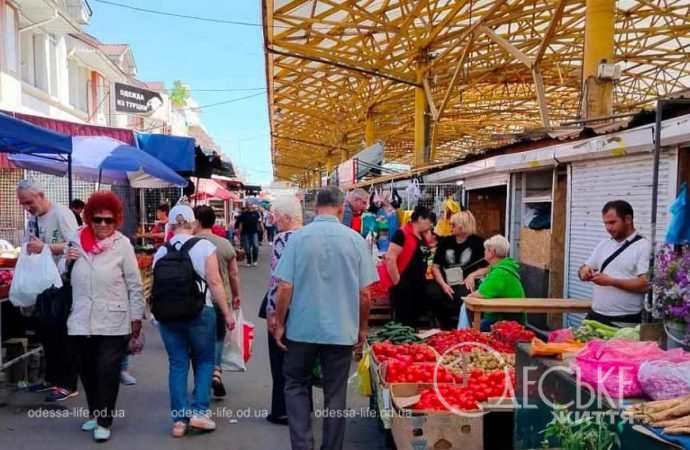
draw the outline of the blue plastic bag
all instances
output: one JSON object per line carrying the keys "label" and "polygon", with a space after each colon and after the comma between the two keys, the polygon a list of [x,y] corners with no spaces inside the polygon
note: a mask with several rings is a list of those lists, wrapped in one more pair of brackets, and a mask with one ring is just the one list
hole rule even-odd
{"label": "blue plastic bag", "polygon": [[688,191],[687,184],[684,183],[676,199],[671,206],[670,210],[672,217],[666,236],[666,242],[673,245],[690,244],[690,203],[688,200]]}

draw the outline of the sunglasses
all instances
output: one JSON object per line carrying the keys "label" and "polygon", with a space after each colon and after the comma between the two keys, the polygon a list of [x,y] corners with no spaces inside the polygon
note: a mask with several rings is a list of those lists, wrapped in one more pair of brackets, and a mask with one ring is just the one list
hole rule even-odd
{"label": "sunglasses", "polygon": [[92,218],[92,223],[95,224],[101,224],[112,225],[115,223],[115,219],[112,217],[98,217],[96,216]]}

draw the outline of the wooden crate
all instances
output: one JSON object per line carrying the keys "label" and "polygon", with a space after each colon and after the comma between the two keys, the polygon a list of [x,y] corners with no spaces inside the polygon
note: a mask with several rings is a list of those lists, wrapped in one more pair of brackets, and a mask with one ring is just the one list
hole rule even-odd
{"label": "wooden crate", "polygon": [[389,304],[371,304],[370,309],[369,321],[370,325],[384,324],[392,319],[392,312],[391,308]]}

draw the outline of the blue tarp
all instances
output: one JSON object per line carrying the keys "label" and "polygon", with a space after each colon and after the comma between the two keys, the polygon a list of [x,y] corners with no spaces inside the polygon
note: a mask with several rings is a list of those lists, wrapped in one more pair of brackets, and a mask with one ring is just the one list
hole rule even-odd
{"label": "blue tarp", "polygon": [[190,172],[195,170],[195,141],[193,138],[172,136],[157,134],[137,133],[136,136],[138,147],[147,153],[158,159],[177,172]]}
{"label": "blue tarp", "polygon": [[47,155],[64,154],[68,154],[72,152],[72,137],[31,124],[2,113],[0,113],[0,152],[18,154],[43,154]]}

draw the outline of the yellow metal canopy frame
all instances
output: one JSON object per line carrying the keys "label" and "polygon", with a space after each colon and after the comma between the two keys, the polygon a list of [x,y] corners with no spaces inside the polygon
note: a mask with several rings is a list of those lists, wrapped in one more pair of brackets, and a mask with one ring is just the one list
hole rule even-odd
{"label": "yellow metal canopy frame", "polygon": [[[614,89],[608,112],[612,114],[630,113],[651,105],[654,100],[690,86],[690,0],[263,0],[263,4],[273,161],[276,178],[314,184],[321,170],[330,169],[366,146],[380,140],[385,141],[386,161],[417,165],[454,160],[472,152],[505,144],[527,130],[550,130],[582,117],[602,117],[607,105],[589,105],[587,91]],[[589,81],[607,53],[622,70],[621,78],[606,85]]]}

